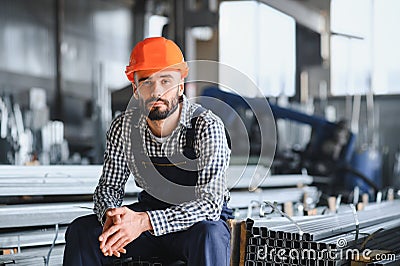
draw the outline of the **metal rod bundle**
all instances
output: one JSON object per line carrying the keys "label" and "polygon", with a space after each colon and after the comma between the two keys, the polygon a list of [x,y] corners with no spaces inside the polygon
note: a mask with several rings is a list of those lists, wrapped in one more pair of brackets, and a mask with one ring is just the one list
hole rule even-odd
{"label": "metal rod bundle", "polygon": [[400,253],[400,200],[369,207],[354,214],[350,211],[333,215],[321,215],[314,217],[294,217],[292,221],[279,218],[250,220],[246,221],[249,236],[245,252],[245,266],[272,265],[342,265],[363,255],[362,251],[366,249],[375,250],[385,250],[393,255]]}

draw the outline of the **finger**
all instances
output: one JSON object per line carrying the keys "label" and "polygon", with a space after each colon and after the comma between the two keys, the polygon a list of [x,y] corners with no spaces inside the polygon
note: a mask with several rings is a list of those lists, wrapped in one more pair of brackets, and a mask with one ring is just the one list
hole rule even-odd
{"label": "finger", "polygon": [[105,257],[106,256],[112,256],[112,255],[108,250],[104,252],[103,253],[103,249],[102,252]]}
{"label": "finger", "polygon": [[129,241],[125,241],[118,250],[118,252],[125,254],[127,253],[126,248],[125,250],[126,245],[127,245],[131,242]]}
{"label": "finger", "polygon": [[111,249],[107,249],[105,247],[102,251],[105,257],[106,256],[113,256],[113,255],[118,257],[120,256],[120,252],[118,250],[112,251]]}
{"label": "finger", "polygon": [[121,247],[120,247],[118,251],[121,253],[127,254],[125,253],[127,252],[125,248],[131,241],[125,241]]}
{"label": "finger", "polygon": [[103,248],[102,249],[103,253],[108,252],[106,253],[112,254],[113,251],[118,249],[112,249],[111,247],[116,243],[122,238],[125,236],[120,232],[118,232],[112,235],[112,236],[108,238]]}
{"label": "finger", "polygon": [[[122,254],[126,254],[127,252],[125,248],[124,248],[128,243],[129,245],[129,241],[125,241],[119,249],[115,251],[114,249],[113,254],[114,255],[118,257],[120,257],[121,252]],[[109,251],[107,252],[103,255],[108,256],[109,252]]]}
{"label": "finger", "polygon": [[107,252],[103,252],[102,250],[104,256],[109,256],[108,250]]}
{"label": "finger", "polygon": [[120,256],[120,252],[116,251],[113,251],[113,255],[119,258]]}
{"label": "finger", "polygon": [[121,215],[114,215],[113,217],[112,215],[112,220],[113,224],[120,224],[122,222]]}
{"label": "finger", "polygon": [[118,208],[108,208],[105,213],[105,214],[108,219],[109,215],[107,214],[112,213],[113,209],[114,210]]}
{"label": "finger", "polygon": [[113,256],[113,255],[117,257],[120,257],[120,252],[118,251],[111,252],[109,249],[107,252],[103,253],[105,257],[106,256]]}
{"label": "finger", "polygon": [[[105,223],[104,222],[102,233],[103,233],[110,228],[113,224],[113,222],[111,218],[107,217]],[[99,237],[99,241],[103,241],[100,239],[100,235]]]}
{"label": "finger", "polygon": [[108,238],[115,233],[120,229],[120,226],[118,225],[114,225],[112,226],[100,235],[99,239],[101,243],[100,244],[100,249],[103,249],[105,245],[109,240]]}
{"label": "finger", "polygon": [[124,247],[125,246],[124,244],[126,241],[126,237],[123,237],[121,238],[112,245],[111,248],[112,251],[118,251],[119,249]]}
{"label": "finger", "polygon": [[111,217],[117,215],[122,215],[126,213],[127,212],[127,208],[125,207],[121,207],[119,208],[114,208],[107,211],[107,216]]}

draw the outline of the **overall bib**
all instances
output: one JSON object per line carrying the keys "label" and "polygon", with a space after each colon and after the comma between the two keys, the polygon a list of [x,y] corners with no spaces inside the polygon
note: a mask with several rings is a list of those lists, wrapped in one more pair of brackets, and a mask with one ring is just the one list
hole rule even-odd
{"label": "overall bib", "polygon": [[[191,123],[192,127],[187,129],[186,134],[186,142],[183,148],[183,153],[178,153],[168,157],[148,157],[143,150],[143,146],[140,141],[132,141],[132,150],[135,160],[135,164],[139,173],[144,179],[146,183],[146,187],[143,191],[139,193],[137,206],[142,211],[165,209],[174,205],[188,201],[197,199],[195,192],[195,187],[198,180],[197,158],[193,147],[195,136],[195,126],[198,116],[206,110],[200,106],[195,110]],[[232,214],[232,210],[228,208],[225,201],[221,214],[221,219],[225,220],[233,218]],[[139,129],[132,126],[131,139],[141,139]],[[168,199],[167,202],[163,199]]]}

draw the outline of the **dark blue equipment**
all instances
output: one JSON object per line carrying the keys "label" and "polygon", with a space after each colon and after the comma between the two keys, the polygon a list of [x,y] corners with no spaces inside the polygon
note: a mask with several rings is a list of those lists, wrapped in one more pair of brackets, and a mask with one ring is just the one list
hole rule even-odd
{"label": "dark blue equipment", "polygon": [[[368,188],[379,189],[376,183],[379,184],[374,176],[369,176],[363,169],[366,167],[358,165],[356,169],[351,166],[357,156],[355,152],[355,141],[356,137],[347,127],[344,121],[336,123],[329,122],[325,118],[313,115],[309,115],[292,109],[284,108],[274,104],[268,103],[275,119],[285,119],[312,126],[312,134],[309,142],[304,151],[297,151],[299,159],[292,171],[295,172],[305,168],[309,174],[317,176],[328,176],[332,177],[330,190],[344,189],[351,190],[356,185],[361,186],[362,190],[367,190]],[[265,99],[249,98],[244,98],[236,94],[226,92],[221,90],[216,87],[209,87],[203,91],[202,96],[207,96],[200,102],[203,106],[212,110],[220,116],[229,130],[230,124],[229,116],[231,112],[222,106],[216,106],[207,101],[207,97],[217,98],[233,108],[237,111],[243,109],[250,109],[249,102],[252,107],[262,104],[265,104]],[[272,169],[275,173],[288,172],[288,163],[277,163],[280,154],[276,154]],[[346,187],[337,187],[340,185],[346,185]],[[363,164],[368,163],[363,160]],[[255,140],[251,138],[252,142]]]}

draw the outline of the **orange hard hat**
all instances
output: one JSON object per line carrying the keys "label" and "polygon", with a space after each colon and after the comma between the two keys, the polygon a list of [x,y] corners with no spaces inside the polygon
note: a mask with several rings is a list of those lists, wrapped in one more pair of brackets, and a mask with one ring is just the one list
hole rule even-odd
{"label": "orange hard hat", "polygon": [[180,49],[173,41],[160,37],[153,37],[151,38],[147,38],[140,42],[134,47],[130,56],[130,60],[125,72],[128,79],[132,82],[134,82],[134,72],[144,70],[158,71],[164,69],[175,69],[180,70],[182,78],[185,78],[188,74],[188,67],[186,62]]}

